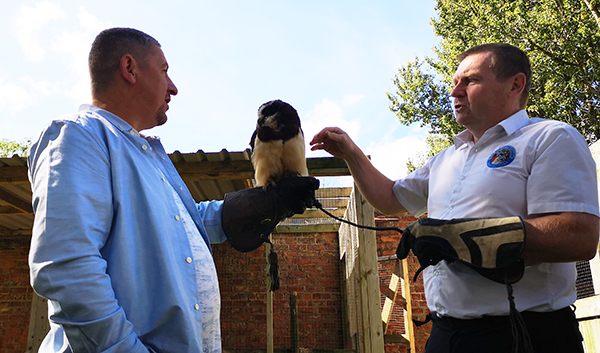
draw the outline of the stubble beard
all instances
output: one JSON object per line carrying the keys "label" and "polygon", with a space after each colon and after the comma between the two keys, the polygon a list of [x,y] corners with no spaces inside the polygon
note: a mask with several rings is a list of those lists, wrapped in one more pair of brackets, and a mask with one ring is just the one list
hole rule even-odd
{"label": "stubble beard", "polygon": [[158,113],[156,119],[156,126],[160,126],[165,124],[166,123],[168,119],[166,115],[166,113]]}

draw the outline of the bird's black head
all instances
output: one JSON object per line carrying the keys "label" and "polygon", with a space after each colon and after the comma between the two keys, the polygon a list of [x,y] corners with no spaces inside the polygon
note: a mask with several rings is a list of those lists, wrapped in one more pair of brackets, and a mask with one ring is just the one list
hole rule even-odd
{"label": "bird's black head", "polygon": [[274,100],[263,104],[259,107],[258,114],[257,130],[258,136],[262,141],[277,140],[287,140],[297,135],[301,130],[301,126],[299,117],[297,111],[289,104],[280,100]]}

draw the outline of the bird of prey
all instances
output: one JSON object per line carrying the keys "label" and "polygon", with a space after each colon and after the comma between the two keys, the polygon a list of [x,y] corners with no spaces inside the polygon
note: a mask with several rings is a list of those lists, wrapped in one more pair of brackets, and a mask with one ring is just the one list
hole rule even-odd
{"label": "bird of prey", "polygon": [[275,100],[262,104],[259,108],[257,125],[250,142],[252,149],[252,161],[255,171],[255,179],[258,186],[268,187],[274,185],[283,178],[291,176],[308,176],[305,154],[305,143],[300,121],[297,111],[289,104],[280,100]]}

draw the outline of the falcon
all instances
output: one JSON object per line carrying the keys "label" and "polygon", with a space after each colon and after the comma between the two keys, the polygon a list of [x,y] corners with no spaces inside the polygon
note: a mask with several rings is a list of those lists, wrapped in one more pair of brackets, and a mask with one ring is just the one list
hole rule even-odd
{"label": "falcon", "polygon": [[254,167],[257,186],[269,187],[274,185],[281,179],[292,176],[308,176],[305,154],[305,143],[300,121],[297,111],[289,104],[280,100],[274,100],[263,104],[259,108],[257,125],[250,142],[252,150],[252,163]]}

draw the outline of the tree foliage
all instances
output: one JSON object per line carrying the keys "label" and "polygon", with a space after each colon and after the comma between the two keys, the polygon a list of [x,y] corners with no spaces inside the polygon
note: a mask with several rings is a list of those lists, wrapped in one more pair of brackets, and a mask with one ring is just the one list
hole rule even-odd
{"label": "tree foliage", "polygon": [[426,143],[428,147],[428,151],[425,153],[421,153],[414,158],[409,158],[407,164],[406,163],[408,173],[410,173],[421,167],[425,165],[428,159],[440,152],[444,149],[450,146],[453,140],[446,135],[440,134],[429,134],[426,138]]}
{"label": "tree foliage", "polygon": [[431,21],[435,32],[441,39],[440,44],[434,48],[437,58],[417,59],[400,68],[394,79],[396,93],[387,93],[391,103],[390,108],[404,125],[418,122],[431,127],[433,132],[451,136],[461,129],[454,121],[450,96],[452,77],[457,67],[456,56],[465,50],[475,45],[492,42],[504,42],[512,44],[524,50],[530,58],[533,72],[532,87],[527,109],[530,116],[559,120],[570,124],[579,130],[590,144],[600,138],[600,31],[599,0],[524,0],[512,1],[490,0],[438,0],[436,7],[438,16]]}
{"label": "tree foliage", "polygon": [[11,141],[3,138],[0,142],[0,158],[9,158],[15,155],[21,156],[22,157],[27,156],[28,149],[31,144],[31,140],[27,140],[19,142],[20,141]]}

